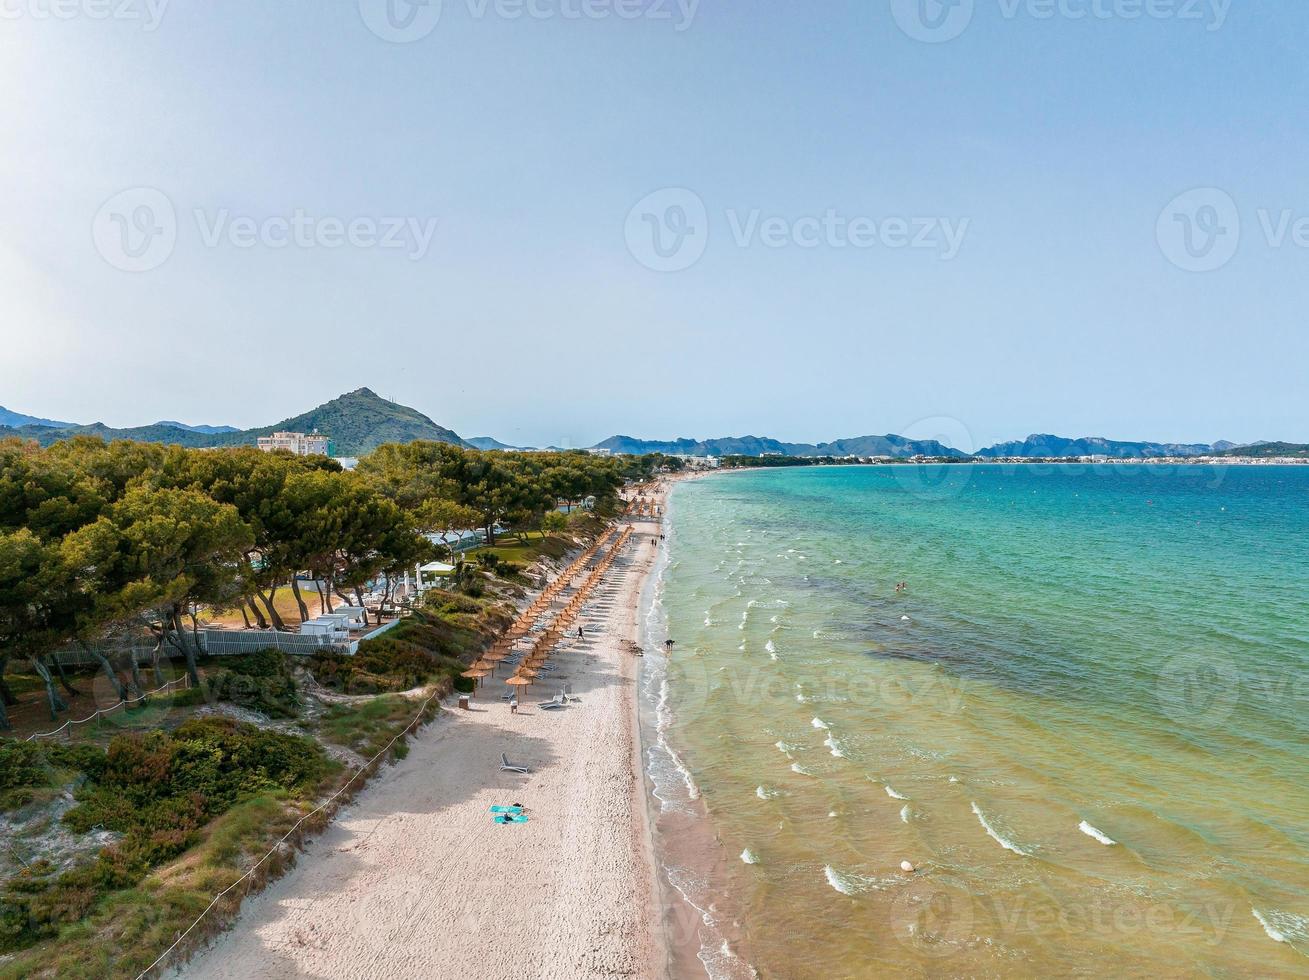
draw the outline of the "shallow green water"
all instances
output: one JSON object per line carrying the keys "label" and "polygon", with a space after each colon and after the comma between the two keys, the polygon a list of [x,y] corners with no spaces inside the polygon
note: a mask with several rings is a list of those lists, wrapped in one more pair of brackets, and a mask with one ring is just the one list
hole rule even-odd
{"label": "shallow green water", "polygon": [[721,925],[765,976],[853,976],[882,971],[933,976],[1066,975],[1297,975],[1309,967],[1309,468],[1087,467],[826,468],[729,474],[678,486],[671,501],[669,557],[651,630],[665,628],[679,643],[658,688],[666,737],[686,773],[651,755],[651,770],[664,810],[702,807],[732,866],[696,886],[719,895]]}

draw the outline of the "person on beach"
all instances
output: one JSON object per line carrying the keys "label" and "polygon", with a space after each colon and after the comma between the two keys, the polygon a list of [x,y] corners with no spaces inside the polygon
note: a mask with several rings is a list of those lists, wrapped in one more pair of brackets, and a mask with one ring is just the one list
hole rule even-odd
{"label": "person on beach", "polygon": [[584,633],[583,627],[579,624],[577,631],[577,635],[579,640],[583,640],[585,638]]}
{"label": "person on beach", "polygon": [[670,654],[675,644],[675,641],[670,638],[665,641],[665,647]]}

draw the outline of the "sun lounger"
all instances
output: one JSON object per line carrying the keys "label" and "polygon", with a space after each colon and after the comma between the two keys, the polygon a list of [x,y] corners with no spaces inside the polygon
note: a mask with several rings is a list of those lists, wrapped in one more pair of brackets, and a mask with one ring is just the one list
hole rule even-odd
{"label": "sun lounger", "polygon": [[493,817],[495,824],[502,825],[524,823],[528,822],[528,816],[524,814],[509,814],[507,815],[501,815]]}
{"label": "sun lounger", "polygon": [[561,694],[548,702],[540,703],[537,706],[543,710],[559,710],[566,707],[566,701]]}
{"label": "sun lounger", "polygon": [[507,758],[506,754],[502,753],[500,771],[503,772],[512,772],[522,774],[527,774],[530,772],[529,768],[524,766],[512,765]]}
{"label": "sun lounger", "polygon": [[520,814],[524,812],[524,808],[519,805],[511,805],[507,806],[499,805],[490,807],[491,814]]}

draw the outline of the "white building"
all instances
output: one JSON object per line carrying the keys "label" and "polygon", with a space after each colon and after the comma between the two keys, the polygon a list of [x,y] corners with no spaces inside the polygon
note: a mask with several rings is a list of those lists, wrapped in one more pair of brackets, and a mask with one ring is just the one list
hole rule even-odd
{"label": "white building", "polygon": [[328,455],[330,438],[316,432],[309,434],[293,432],[276,432],[269,436],[258,438],[258,447],[261,451],[270,452],[277,450],[286,450],[297,456]]}

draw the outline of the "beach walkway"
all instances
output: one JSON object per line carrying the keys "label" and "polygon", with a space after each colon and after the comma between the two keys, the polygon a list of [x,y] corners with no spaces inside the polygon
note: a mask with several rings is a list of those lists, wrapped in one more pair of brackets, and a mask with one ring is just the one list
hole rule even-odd
{"label": "beach walkway", "polygon": [[[634,697],[639,658],[633,655],[640,591],[654,558],[653,521],[635,520],[637,533],[615,562],[580,617],[587,638],[570,640],[553,659],[558,668],[531,688],[516,715],[500,697],[510,671],[504,666],[479,689],[470,712],[450,709],[412,741],[409,756],[383,775],[307,849],[294,870],[247,903],[235,928],[180,971],[180,976],[200,978],[480,978],[658,976],[665,972],[654,877],[637,756]],[[489,807],[517,803],[527,806],[529,822],[503,826],[494,824]],[[554,712],[537,708],[566,685],[580,702]],[[501,754],[532,771],[526,776],[499,771]]]}

